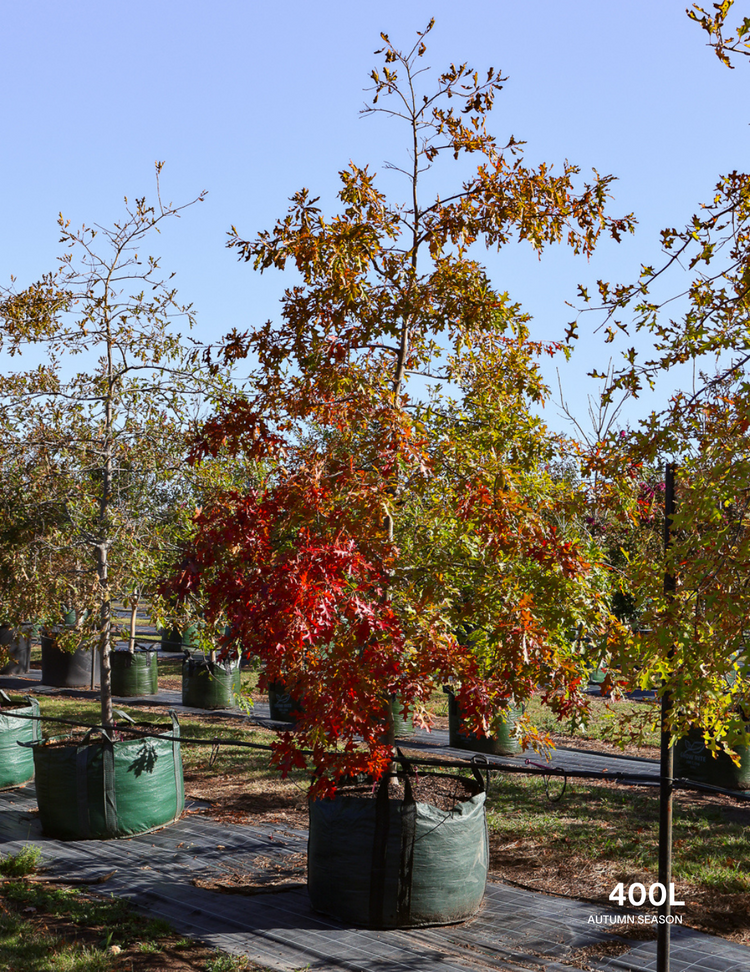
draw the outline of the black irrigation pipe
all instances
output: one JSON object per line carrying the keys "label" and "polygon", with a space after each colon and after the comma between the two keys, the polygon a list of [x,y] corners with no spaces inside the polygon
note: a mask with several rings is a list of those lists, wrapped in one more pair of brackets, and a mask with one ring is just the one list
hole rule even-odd
{"label": "black irrigation pipe", "polygon": [[[625,785],[642,786],[658,785],[658,777],[635,773],[568,769],[554,766],[544,767],[527,759],[524,764],[489,763],[485,757],[466,759],[457,756],[450,760],[431,757],[405,757],[398,753],[403,764],[441,768],[477,768],[484,772],[499,772],[518,773],[546,778],[563,778],[563,791],[568,779],[596,779]],[[157,738],[167,741],[216,747],[227,746],[272,751],[272,746],[243,740],[214,737],[210,739],[170,735],[142,730],[130,725],[120,723],[115,730],[129,733],[137,738]],[[671,782],[675,788],[727,795],[739,801],[750,801],[750,793],[723,788],[675,777]],[[4,713],[0,707],[0,714],[35,721],[46,721],[76,728],[97,729],[107,732],[104,727],[55,717],[35,716],[9,711]],[[257,722],[251,722],[254,727],[269,729],[267,725]],[[314,755],[312,750],[300,750],[301,755],[310,756]]]}
{"label": "black irrigation pipe", "polygon": [[[531,762],[526,759],[526,765],[516,764],[478,763],[471,760],[458,760],[449,761],[430,758],[422,758],[414,759],[410,756],[407,761],[416,765],[425,765],[437,767],[476,766],[483,770],[562,778],[589,778],[629,785],[644,786],[656,786],[660,783],[658,777],[652,775],[622,772],[567,769],[563,767],[543,767],[538,764],[527,765]],[[689,789],[731,796],[741,801],[750,801],[750,792],[733,790],[696,782],[680,778],[675,778],[671,780],[675,788]]]}
{"label": "black irrigation pipe", "polygon": [[[128,732],[139,738],[157,738],[167,741],[176,741],[198,745],[209,745],[222,744],[240,747],[272,751],[271,745],[251,743],[243,740],[224,740],[217,737],[209,739],[200,739],[196,737],[176,736],[139,729],[132,725],[124,724],[116,724],[115,732]],[[70,727],[98,730],[104,732],[112,731],[103,726],[50,716],[36,716],[10,711],[4,711],[0,707],[0,715],[33,721],[53,723]],[[270,728],[260,723],[252,721],[252,725],[261,728]],[[312,755],[312,751],[302,751],[307,755]]]}

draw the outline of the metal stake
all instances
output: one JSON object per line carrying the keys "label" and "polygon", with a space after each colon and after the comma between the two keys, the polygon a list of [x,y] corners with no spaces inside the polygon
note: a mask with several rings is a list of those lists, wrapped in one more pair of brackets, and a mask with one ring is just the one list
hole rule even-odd
{"label": "metal stake", "polygon": [[[659,881],[664,892],[664,900],[658,911],[660,922],[657,928],[657,972],[670,972],[670,937],[672,858],[673,779],[674,755],[670,737],[669,724],[672,707],[671,692],[665,691],[662,697],[661,708],[660,775],[659,840]],[[672,517],[675,511],[675,488],[676,466],[670,462],[665,467],[664,546],[665,562],[671,542]],[[676,589],[676,576],[665,565],[664,592],[668,600],[673,599]],[[673,658],[674,651],[671,647],[668,658]]]}

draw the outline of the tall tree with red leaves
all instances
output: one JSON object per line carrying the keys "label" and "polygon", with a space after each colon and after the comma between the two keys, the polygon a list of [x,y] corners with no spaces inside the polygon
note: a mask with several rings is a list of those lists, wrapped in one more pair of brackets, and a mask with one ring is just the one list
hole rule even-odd
{"label": "tall tree with red leaves", "polygon": [[[343,775],[363,771],[379,777],[392,758],[389,718],[392,698],[420,724],[429,724],[427,705],[436,686],[451,680],[478,731],[488,726],[498,706],[523,702],[540,683],[546,700],[560,715],[585,707],[581,667],[570,646],[570,628],[596,622],[599,579],[580,520],[576,484],[560,472],[561,446],[532,411],[547,393],[538,370],[539,355],[560,350],[530,341],[527,315],[492,283],[472,254],[476,241],[498,249],[515,239],[542,251],[548,243],[563,242],[588,256],[603,232],[618,238],[633,222],[605,216],[610,176],[578,185],[579,169],[566,162],[557,174],[549,166],[527,167],[514,137],[503,146],[485,129],[486,117],[504,80],[491,68],[483,78],[465,64],[451,66],[423,94],[425,41],[431,22],[410,51],[401,53],[383,34],[383,67],[371,73],[373,101],[364,114],[383,113],[406,125],[408,163],[402,172],[409,189],[405,202],[389,202],[371,171],[352,164],[340,174],[339,211],[328,220],[306,188],[293,195],[288,213],[271,229],[245,241],[233,227],[228,244],[259,271],[293,269],[296,281],[283,293],[281,321],[227,338],[223,360],[254,357],[253,395],[232,399],[205,427],[193,460],[227,451],[258,460],[260,472],[253,489],[220,493],[199,515],[197,542],[173,584],[179,594],[200,599],[210,622],[225,618],[248,652],[262,657],[267,683],[283,680],[305,704],[297,729],[281,736],[274,756],[282,770],[306,764],[301,750],[312,749],[317,793],[329,791]],[[453,188],[423,203],[420,192],[447,160],[465,174]]]}

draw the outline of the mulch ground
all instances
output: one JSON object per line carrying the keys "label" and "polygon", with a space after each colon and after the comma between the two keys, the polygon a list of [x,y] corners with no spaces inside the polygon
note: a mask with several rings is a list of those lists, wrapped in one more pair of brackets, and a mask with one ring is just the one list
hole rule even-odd
{"label": "mulch ground", "polygon": [[[624,877],[622,865],[615,862],[592,862],[590,858],[566,852],[564,844],[546,846],[531,838],[506,845],[490,836],[490,880],[512,883],[542,893],[565,896],[613,908],[608,896],[617,882],[652,884],[654,874],[634,871]],[[280,779],[267,778],[255,785],[230,774],[218,774],[208,780],[204,774],[186,773],[186,793],[211,804],[200,812],[222,821],[238,824],[270,824],[295,830],[308,828],[307,799],[305,790]],[[684,924],[704,932],[716,934],[741,944],[750,945],[750,895],[737,893],[723,894],[718,890],[680,884],[680,891],[686,907],[678,909],[684,917]],[[674,797],[678,803],[720,806],[727,820],[748,825],[750,834],[750,804],[739,804],[730,797],[682,791]],[[589,742],[561,736],[555,739],[556,745],[655,759],[655,749],[647,747],[629,747],[624,750],[597,740]],[[251,875],[238,874],[231,880],[221,879],[213,889],[252,894],[264,885]],[[295,887],[306,880],[306,862],[302,859],[276,883]],[[644,937],[652,937],[652,928],[644,925],[640,931]],[[597,780],[597,786],[617,788],[617,784]]]}

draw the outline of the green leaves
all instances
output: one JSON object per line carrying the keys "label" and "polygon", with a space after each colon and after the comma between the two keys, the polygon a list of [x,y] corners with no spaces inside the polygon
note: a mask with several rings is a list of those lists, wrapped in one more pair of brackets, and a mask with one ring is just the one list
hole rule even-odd
{"label": "green leaves", "polygon": [[[193,309],[181,306],[169,279],[162,279],[158,258],[142,255],[152,233],[157,232],[162,221],[178,215],[185,207],[151,206],[139,198],[113,226],[75,231],[60,217],[61,242],[66,249],[56,271],[23,291],[4,289],[0,306],[0,346],[16,358],[0,379],[0,528],[7,539],[0,552],[0,608],[3,618],[60,623],[63,603],[77,608],[82,622],[76,635],[98,643],[106,659],[116,628],[111,615],[111,601],[134,590],[149,590],[174,559],[177,547],[189,536],[194,495],[183,465],[192,407],[216,389],[219,381],[202,374],[170,327],[177,316],[191,325]],[[104,722],[112,723],[106,678],[102,688]],[[41,353],[44,363],[30,368],[23,355]]]}

